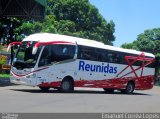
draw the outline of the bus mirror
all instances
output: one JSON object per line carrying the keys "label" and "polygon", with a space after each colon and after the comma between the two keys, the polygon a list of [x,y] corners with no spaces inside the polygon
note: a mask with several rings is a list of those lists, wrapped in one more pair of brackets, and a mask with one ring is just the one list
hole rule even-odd
{"label": "bus mirror", "polygon": [[34,56],[37,52],[38,47],[37,49],[37,47],[33,47],[32,53]]}
{"label": "bus mirror", "polygon": [[7,52],[9,52],[9,50],[10,50],[12,46],[17,45],[22,45],[22,42],[13,42],[9,44],[7,48]]}
{"label": "bus mirror", "polygon": [[11,48],[11,45],[8,45],[7,50],[7,52],[9,52]]}

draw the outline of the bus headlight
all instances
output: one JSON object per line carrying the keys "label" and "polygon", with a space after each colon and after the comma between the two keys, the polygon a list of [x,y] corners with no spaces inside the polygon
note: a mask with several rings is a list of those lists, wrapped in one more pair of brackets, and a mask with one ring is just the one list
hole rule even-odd
{"label": "bus headlight", "polygon": [[26,78],[35,78],[37,76],[35,75],[37,74],[33,73],[30,75],[26,76]]}

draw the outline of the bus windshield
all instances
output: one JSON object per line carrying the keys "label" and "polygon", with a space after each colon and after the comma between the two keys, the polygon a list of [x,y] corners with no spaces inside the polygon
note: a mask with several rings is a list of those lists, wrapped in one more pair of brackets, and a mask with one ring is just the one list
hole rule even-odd
{"label": "bus windshield", "polygon": [[20,45],[14,58],[13,64],[13,67],[16,67],[17,69],[32,68],[34,67],[37,61],[41,48],[41,47],[38,48],[37,53],[33,55],[32,52],[33,47],[36,42],[30,41],[32,42],[30,42],[26,41],[28,42],[23,42],[21,46]]}

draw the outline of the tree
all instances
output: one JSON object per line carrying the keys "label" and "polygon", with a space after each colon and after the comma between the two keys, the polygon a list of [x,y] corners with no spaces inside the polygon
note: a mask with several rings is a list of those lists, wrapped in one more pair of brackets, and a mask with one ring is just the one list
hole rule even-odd
{"label": "tree", "polygon": [[115,25],[113,21],[107,22],[99,13],[97,8],[94,7],[96,6],[91,5],[88,0],[48,0],[47,7],[47,14],[51,14],[55,16],[57,22],[59,22],[58,28],[57,32],[63,34],[71,35],[80,37],[92,39],[97,40],[111,45],[114,43],[111,43],[115,40],[115,36],[113,34],[115,30],[115,28],[114,30]]}
{"label": "tree", "polygon": [[[113,45],[113,41],[115,40],[115,36],[113,34],[115,31],[115,25],[113,21],[107,22],[99,13],[98,9],[94,6],[90,4],[88,0],[47,0],[46,13],[45,19],[41,21],[27,20],[20,20],[18,19],[14,20],[17,25],[13,25],[16,26],[10,31],[13,31],[15,40],[14,41],[18,40],[22,40],[25,35],[29,35],[35,33],[44,32],[61,34],[91,39],[96,40],[102,42],[106,44]],[[10,26],[11,19],[9,23],[7,26]],[[3,22],[0,26],[2,26]]]}
{"label": "tree", "polygon": [[134,49],[146,52],[149,52],[155,54],[156,56],[160,56],[160,28],[153,28],[155,29],[145,30],[144,33],[142,33],[137,36],[137,40],[136,40],[132,43],[127,44],[127,43],[124,44],[120,47],[128,49]]}
{"label": "tree", "polygon": [[2,17],[4,18],[0,18],[0,43],[3,45],[7,44],[7,45],[11,42],[15,41],[16,39],[16,34],[14,33],[14,29],[20,26],[23,21],[24,20],[13,17]]}
{"label": "tree", "polygon": [[33,34],[31,33],[36,33],[41,32],[42,28],[42,24],[39,22],[32,22],[26,21],[24,22],[23,22],[21,26],[20,26],[15,29],[14,30],[15,34],[19,35],[19,36],[23,34],[28,35]]}
{"label": "tree", "polygon": [[133,41],[133,43],[125,43],[121,45],[122,48],[129,49],[139,50],[138,46],[137,45],[137,41]]}

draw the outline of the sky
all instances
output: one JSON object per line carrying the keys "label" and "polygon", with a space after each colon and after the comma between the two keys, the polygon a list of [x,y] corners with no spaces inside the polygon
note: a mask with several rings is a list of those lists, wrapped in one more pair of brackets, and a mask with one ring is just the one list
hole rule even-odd
{"label": "sky", "polygon": [[100,13],[107,21],[108,22],[111,20],[113,20],[115,24],[115,32],[114,34],[116,38],[114,42],[113,41],[114,46],[120,47],[122,44],[126,43],[130,43],[137,39],[137,35],[138,35],[142,33],[146,30],[160,27],[160,0],[89,0],[91,4],[95,6],[98,9]]}

